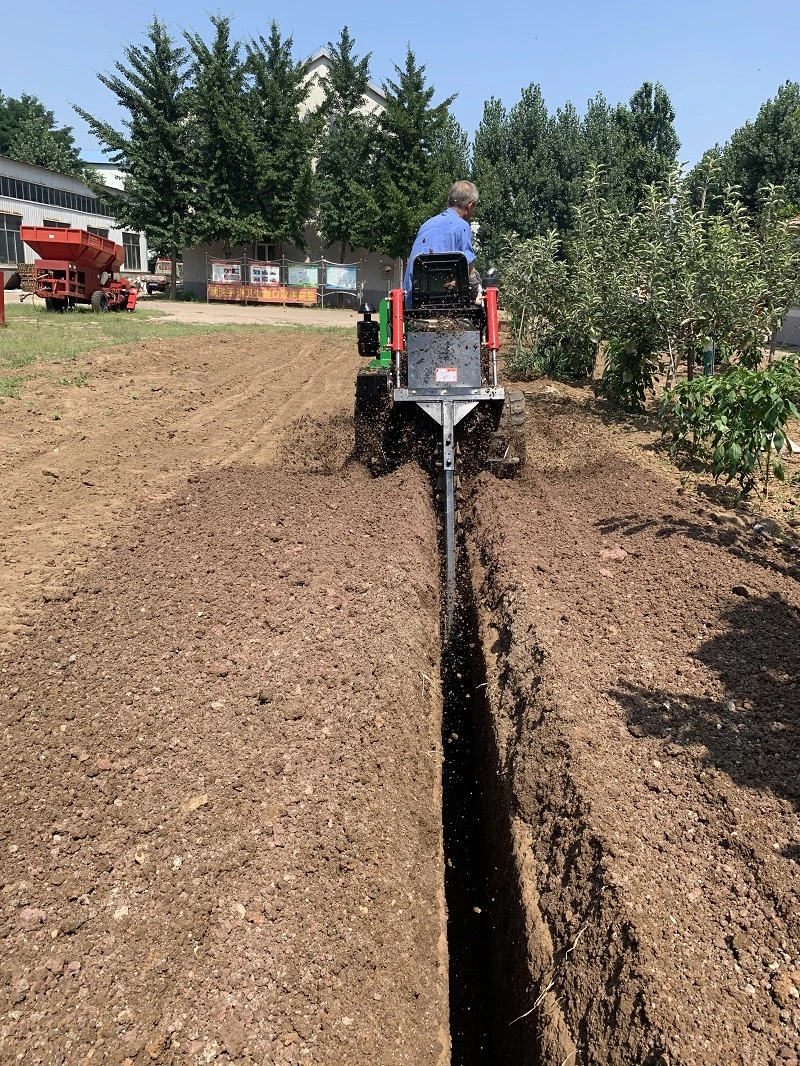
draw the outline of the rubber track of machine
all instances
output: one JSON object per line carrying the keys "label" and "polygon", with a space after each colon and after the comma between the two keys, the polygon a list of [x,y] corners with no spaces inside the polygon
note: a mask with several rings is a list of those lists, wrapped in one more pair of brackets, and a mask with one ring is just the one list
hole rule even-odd
{"label": "rubber track of machine", "polygon": [[518,462],[499,463],[497,469],[498,476],[510,478],[517,476],[525,465],[526,455],[525,420],[525,396],[520,390],[508,390],[506,394],[498,427],[493,436],[500,452],[507,454],[509,459],[517,458]]}

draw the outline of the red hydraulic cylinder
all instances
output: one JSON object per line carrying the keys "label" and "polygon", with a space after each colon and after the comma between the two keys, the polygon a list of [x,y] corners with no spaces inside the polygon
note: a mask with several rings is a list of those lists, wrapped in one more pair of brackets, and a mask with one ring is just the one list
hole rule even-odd
{"label": "red hydraulic cylinder", "polygon": [[487,347],[491,350],[496,352],[500,349],[499,332],[498,301],[498,289],[495,287],[488,287],[484,293],[484,305],[486,314],[487,332]]}
{"label": "red hydraulic cylinder", "polygon": [[404,305],[405,295],[404,290],[400,288],[396,288],[391,291],[390,301],[391,303],[391,347],[393,352],[400,353],[404,350]]}

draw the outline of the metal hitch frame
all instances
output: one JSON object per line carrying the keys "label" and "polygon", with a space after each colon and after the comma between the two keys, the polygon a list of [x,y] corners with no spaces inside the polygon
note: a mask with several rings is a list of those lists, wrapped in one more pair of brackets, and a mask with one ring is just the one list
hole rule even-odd
{"label": "metal hitch frame", "polygon": [[506,393],[502,387],[476,388],[454,386],[441,389],[394,389],[393,396],[395,402],[414,402],[442,428],[442,464],[444,487],[444,519],[446,606],[446,638],[451,634],[457,599],[456,576],[455,469],[456,452],[455,428],[480,402],[490,400],[503,401]]}

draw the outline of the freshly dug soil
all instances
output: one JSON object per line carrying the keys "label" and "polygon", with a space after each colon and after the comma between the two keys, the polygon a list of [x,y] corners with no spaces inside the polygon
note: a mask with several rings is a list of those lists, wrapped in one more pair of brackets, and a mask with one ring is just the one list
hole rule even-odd
{"label": "freshly dug soil", "polygon": [[[229,399],[229,414],[218,397],[203,423],[225,420],[233,447],[200,448],[194,458],[215,469],[168,477],[155,469],[159,452],[171,469],[181,462],[146,424],[131,430],[119,465],[109,461],[113,426],[100,432],[88,409],[81,458],[70,457],[40,496],[47,521],[61,513],[81,523],[80,465],[88,462],[105,492],[88,532],[99,542],[81,567],[67,567],[56,553],[57,591],[33,599],[35,585],[21,583],[0,676],[3,741],[0,757],[0,1061],[40,1063],[445,1063],[449,1056],[441,830],[439,651],[436,536],[428,483],[414,466],[374,482],[357,466],[327,477],[308,473],[341,437],[340,423],[277,421],[295,442],[296,471],[239,464],[241,434],[257,436],[266,416]],[[49,560],[19,529],[9,539],[20,577]],[[12,472],[21,497],[37,477],[34,447]],[[117,470],[120,501],[114,533],[103,509]],[[253,451],[276,456],[283,439],[274,426]],[[142,446],[139,484],[129,450]],[[161,500],[142,500],[159,483]]]}
{"label": "freshly dug soil", "polygon": [[797,1062],[800,1045],[800,819],[800,605],[795,557],[737,519],[675,492],[675,480],[639,456],[635,443],[552,390],[528,396],[529,464],[524,479],[511,485],[481,475],[472,497],[471,563],[485,654],[490,721],[485,748],[498,779],[494,818],[504,805],[514,860],[507,891],[521,901],[523,945],[530,973],[524,1018],[506,1028],[515,1063],[761,1065]]}

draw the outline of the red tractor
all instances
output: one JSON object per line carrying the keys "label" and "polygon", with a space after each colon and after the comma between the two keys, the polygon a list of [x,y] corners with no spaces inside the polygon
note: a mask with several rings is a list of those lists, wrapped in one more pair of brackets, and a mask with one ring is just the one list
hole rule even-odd
{"label": "red tractor", "polygon": [[34,294],[44,299],[48,311],[62,311],[79,303],[88,304],[97,312],[135,308],[138,291],[131,282],[117,274],[124,260],[124,249],[109,239],[78,229],[23,226],[20,231],[21,239],[41,258],[34,263]]}

